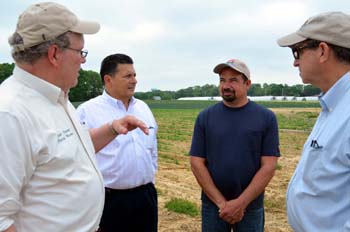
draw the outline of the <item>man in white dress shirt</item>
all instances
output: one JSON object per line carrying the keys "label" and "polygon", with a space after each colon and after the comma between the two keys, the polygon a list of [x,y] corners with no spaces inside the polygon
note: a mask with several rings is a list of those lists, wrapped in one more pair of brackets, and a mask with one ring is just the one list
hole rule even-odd
{"label": "man in white dress shirt", "polygon": [[155,175],[157,168],[157,143],[156,139],[157,125],[152,113],[147,104],[133,96],[137,82],[132,59],[128,56],[123,54],[114,54],[106,57],[102,62],[100,72],[105,89],[103,94],[88,101],[79,106],[77,110],[79,114],[81,123],[90,128],[96,128],[112,120],[121,118],[127,115],[132,115],[140,119],[145,122],[149,129],[149,135],[145,135],[141,130],[137,129],[125,135],[119,136],[97,154],[97,162],[103,177],[106,190],[104,211],[101,219],[100,228],[101,232],[128,231],[157,231],[157,194],[154,185]]}
{"label": "man in white dress shirt", "polygon": [[63,6],[55,3],[48,2],[32,5],[20,15],[15,33],[8,39],[12,49],[12,55],[16,63],[13,75],[3,82],[0,89],[0,231],[11,232],[26,232],[33,231],[38,232],[57,231],[92,232],[97,230],[102,212],[104,200],[104,189],[102,177],[95,162],[95,152],[115,138],[117,134],[125,134],[130,130],[140,127],[147,133],[147,126],[135,117],[127,117],[120,120],[115,120],[89,132],[81,127],[73,106],[68,99],[68,90],[77,84],[78,74],[82,63],[86,61],[87,50],[83,50],[84,44],[84,34],[93,34],[99,31],[99,24],[94,22],[81,21],[69,10]]}

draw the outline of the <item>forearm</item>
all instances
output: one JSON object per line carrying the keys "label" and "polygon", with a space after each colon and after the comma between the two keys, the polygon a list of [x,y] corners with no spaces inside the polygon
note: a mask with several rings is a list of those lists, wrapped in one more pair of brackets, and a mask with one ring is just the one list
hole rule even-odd
{"label": "forearm", "polygon": [[148,135],[149,134],[149,130],[146,124],[136,118],[136,117],[129,115],[117,120],[113,120],[112,123],[107,123],[98,128],[96,128],[90,129],[90,135],[92,139],[93,145],[94,143],[95,152],[98,152],[100,150],[109,143],[117,136],[120,134],[127,134],[128,132],[133,130],[137,128],[140,128],[144,133]]}
{"label": "forearm", "polygon": [[201,187],[206,196],[220,208],[224,207],[226,200],[225,198],[218,189],[213,181],[211,176],[205,164],[204,159],[197,157],[193,157],[192,155],[191,160],[191,168],[194,175],[198,183]]}
{"label": "forearm", "polygon": [[248,186],[241,194],[238,198],[228,201],[225,208],[221,211],[219,215],[221,218],[229,223],[233,224],[239,221],[243,218],[245,210],[249,204],[261,194],[270,181],[274,174],[277,161],[277,157],[263,157],[261,163],[261,167],[255,175],[252,180]]}
{"label": "forearm", "polygon": [[99,151],[114,139],[117,135],[117,134],[112,131],[111,125],[108,123],[105,124],[101,126],[102,127],[90,129],[90,134],[95,150],[96,154]]}
{"label": "forearm", "polygon": [[248,186],[242,193],[238,198],[237,200],[242,203],[244,208],[245,208],[264,191],[266,187],[274,175],[276,167],[277,161],[277,157],[269,157],[270,161],[265,163],[261,167],[255,175],[252,180]]}

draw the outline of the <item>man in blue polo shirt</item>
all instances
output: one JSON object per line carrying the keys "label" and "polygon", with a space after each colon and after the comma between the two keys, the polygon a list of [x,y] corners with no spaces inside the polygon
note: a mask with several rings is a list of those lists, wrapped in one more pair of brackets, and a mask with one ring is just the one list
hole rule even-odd
{"label": "man in blue polo shirt", "polygon": [[243,62],[233,58],[225,63],[218,64],[213,71],[218,74],[220,79],[219,88],[223,101],[204,110],[198,115],[195,125],[190,153],[191,157],[191,168],[202,190],[202,232],[222,231],[248,232],[264,232],[264,210],[263,206],[264,190],[274,174],[279,152],[278,126],[275,115],[269,110],[249,100],[247,94],[251,84],[249,69]]}
{"label": "man in blue polo shirt", "polygon": [[294,58],[293,65],[299,69],[299,73],[303,83],[310,84],[320,88],[322,92],[320,99],[322,110],[309,137],[305,143],[301,158],[293,176],[290,181],[287,194],[287,212],[289,222],[294,231],[303,232],[350,232],[350,226],[350,103],[350,15],[340,12],[329,12],[319,14],[308,19],[297,32],[288,35],[279,39],[278,44],[283,47],[291,47]]}

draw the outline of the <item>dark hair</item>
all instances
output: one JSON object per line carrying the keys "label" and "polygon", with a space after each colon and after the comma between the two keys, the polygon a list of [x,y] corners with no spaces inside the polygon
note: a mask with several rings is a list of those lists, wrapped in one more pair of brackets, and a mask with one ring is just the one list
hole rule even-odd
{"label": "dark hair", "polygon": [[103,85],[104,83],[104,76],[107,75],[112,75],[118,71],[118,64],[133,64],[133,60],[128,56],[124,54],[113,54],[104,58],[104,59],[101,64],[100,73],[100,74],[102,81]]}
{"label": "dark hair", "polygon": [[334,51],[335,55],[339,61],[345,64],[350,64],[350,49],[331,44],[328,44],[331,48]]}
{"label": "dark hair", "polygon": [[306,43],[308,46],[308,48],[317,48],[321,42],[322,41],[311,39],[307,39],[306,42],[308,43]]}
{"label": "dark hair", "polygon": [[[327,42],[324,42],[333,50],[336,57],[339,61],[345,64],[350,64],[350,49],[348,48],[343,47],[331,44]],[[321,41],[310,39],[308,39],[308,44],[310,48],[316,48],[321,42]]]}

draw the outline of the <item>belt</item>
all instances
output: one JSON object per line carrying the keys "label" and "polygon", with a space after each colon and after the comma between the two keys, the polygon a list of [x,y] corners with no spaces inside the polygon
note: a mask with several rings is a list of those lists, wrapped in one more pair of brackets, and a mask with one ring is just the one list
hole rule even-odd
{"label": "belt", "polygon": [[135,192],[143,190],[152,185],[154,184],[151,181],[150,183],[143,185],[133,188],[127,189],[114,189],[106,187],[105,188],[105,192],[109,194],[118,193],[126,193]]}

